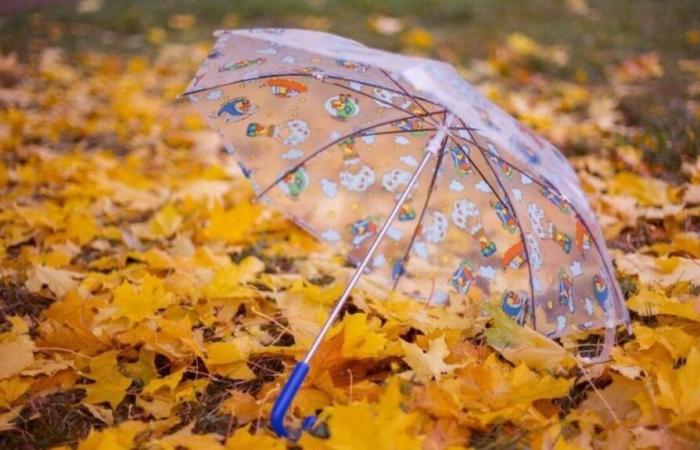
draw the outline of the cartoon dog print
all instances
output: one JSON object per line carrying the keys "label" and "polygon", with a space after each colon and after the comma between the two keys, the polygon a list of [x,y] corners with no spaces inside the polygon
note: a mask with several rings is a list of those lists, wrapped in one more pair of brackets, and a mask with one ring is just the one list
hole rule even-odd
{"label": "cartoon dog print", "polygon": [[342,122],[346,121],[358,115],[360,111],[359,103],[357,99],[347,94],[340,94],[329,98],[325,103],[324,106],[327,112],[334,118]]}

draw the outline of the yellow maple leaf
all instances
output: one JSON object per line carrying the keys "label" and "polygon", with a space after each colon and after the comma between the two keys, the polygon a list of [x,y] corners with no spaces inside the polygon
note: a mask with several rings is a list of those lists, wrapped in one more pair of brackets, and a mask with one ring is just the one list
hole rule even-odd
{"label": "yellow maple leaf", "polygon": [[167,388],[167,389],[171,394],[173,392],[181,380],[184,373],[185,373],[185,369],[183,368],[164,377],[151,380],[148,384],[143,387],[142,393],[147,394],[153,394],[163,388]]}
{"label": "yellow maple leaf", "polygon": [[677,423],[692,422],[700,425],[700,382],[700,350],[694,347],[690,350],[685,364],[677,369],[666,366],[662,367],[657,374],[656,379],[659,392],[656,398],[659,406],[671,410],[675,415],[673,422]]}
{"label": "yellow maple leaf", "polygon": [[108,351],[97,356],[92,359],[89,366],[90,371],[85,375],[96,382],[84,386],[87,393],[85,401],[89,403],[95,403],[108,402],[114,410],[126,395],[126,390],[131,384],[131,379],[122,375],[119,369],[117,359],[118,351]]}
{"label": "yellow maple leaf", "polygon": [[633,326],[633,331],[636,338],[635,342],[641,350],[647,350],[657,343],[664,347],[670,354],[676,360],[687,356],[695,342],[695,337],[683,331],[680,327],[672,326],[661,326],[654,328],[647,327],[636,322]]}
{"label": "yellow maple leaf", "polygon": [[489,344],[510,361],[517,364],[524,363],[529,367],[540,370],[553,370],[559,367],[570,368],[576,364],[574,357],[560,345],[528,327],[519,325],[502,311],[498,305],[488,304],[483,307],[493,319],[493,326],[484,331]]}
{"label": "yellow maple leaf", "polygon": [[136,435],[147,427],[146,423],[135,421],[127,421],[119,424],[117,427],[100,430],[92,429],[86,438],[78,443],[77,450],[128,450],[133,448],[133,441]]}
{"label": "yellow maple leaf", "polygon": [[178,211],[173,204],[168,204],[160,209],[146,224],[148,233],[143,233],[148,237],[155,239],[167,238],[176,233],[184,221],[183,216]]}
{"label": "yellow maple leaf", "polygon": [[380,331],[381,324],[378,318],[370,318],[366,313],[360,313],[356,314],[347,314],[341,323],[335,327],[342,327],[343,336],[342,351],[342,355],[346,358],[369,358],[381,356],[388,343],[388,339]]}
{"label": "yellow maple leaf", "polygon": [[231,264],[217,270],[214,274],[213,279],[200,288],[201,294],[205,297],[212,299],[221,299],[254,296],[257,291],[244,285],[251,280],[258,274],[264,270],[264,263],[254,256],[244,258],[238,265]]}
{"label": "yellow maple leaf", "polygon": [[66,216],[65,224],[66,236],[75,242],[80,245],[84,245],[90,242],[100,234],[100,229],[93,215],[83,210],[70,211]]}
{"label": "yellow maple leaf", "polygon": [[369,403],[365,400],[353,402],[346,405],[337,405],[326,408],[318,419],[327,422],[330,435],[329,439],[319,439],[307,434],[303,435],[299,442],[302,448],[316,450],[343,450],[362,449],[385,450],[420,450],[423,437],[419,433],[419,415],[415,413],[407,413],[404,408],[400,382],[397,378],[391,378],[388,383],[385,390],[377,403]]}
{"label": "yellow maple leaf", "polygon": [[219,206],[215,208],[211,213],[210,222],[204,230],[204,234],[208,239],[221,240],[231,244],[238,244],[250,241],[253,239],[256,228],[257,219],[261,211],[260,205],[254,205],[247,201],[239,202],[235,207],[226,210]]}
{"label": "yellow maple leaf", "polygon": [[[571,387],[573,380],[553,377],[547,374],[541,375],[531,370],[523,362],[513,369],[509,364],[500,362],[495,354],[491,354],[482,363],[470,364],[456,372],[456,376],[443,379],[439,386],[432,382],[425,386],[432,389],[429,396],[422,401],[422,406],[431,411],[436,410],[443,414],[449,414],[466,424],[484,426],[488,424],[512,421],[523,426],[541,425],[548,422],[532,404],[536,401],[557,398],[567,395]],[[452,403],[452,406],[445,407],[445,402]]]}
{"label": "yellow maple leaf", "polygon": [[255,434],[251,434],[244,428],[239,430],[226,441],[225,449],[230,450],[285,450],[287,447],[284,441],[261,433]]}
{"label": "yellow maple leaf", "polygon": [[695,309],[691,303],[684,303],[673,297],[668,297],[660,293],[651,290],[643,285],[638,294],[629,299],[627,303],[628,308],[644,316],[654,315],[658,314],[675,316],[696,322],[700,321],[700,315]]}
{"label": "yellow maple leaf", "polygon": [[631,196],[638,200],[639,204],[643,206],[662,206],[670,202],[670,198],[668,193],[669,187],[666,183],[658,179],[647,177],[642,177],[630,172],[621,172],[612,179],[609,184],[609,189],[612,194],[616,195],[621,194]]}
{"label": "yellow maple leaf", "polygon": [[254,342],[248,337],[239,337],[227,342],[217,342],[206,345],[207,356],[206,360],[207,366],[216,373],[233,378],[242,379],[254,379],[255,375],[247,364],[248,355],[256,346]]}
{"label": "yellow maple leaf", "polygon": [[84,278],[83,274],[69,270],[57,269],[42,265],[35,265],[30,273],[25,285],[32,292],[40,292],[43,286],[47,286],[59,299],[64,297],[66,293],[77,288],[80,284],[79,279]]}
{"label": "yellow maple leaf", "polygon": [[419,382],[424,382],[433,378],[439,380],[443,375],[451,372],[462,365],[446,364],[443,359],[449,355],[444,335],[440,337],[430,340],[428,350],[424,352],[422,348],[415,344],[401,340],[401,345],[405,353],[404,359],[411,368],[413,372],[413,379]]}
{"label": "yellow maple leaf", "polygon": [[17,374],[30,365],[34,360],[33,352],[35,347],[34,343],[28,335],[22,334],[18,336],[11,332],[8,332],[0,334],[0,371],[0,380],[10,378]]}
{"label": "yellow maple leaf", "polygon": [[196,450],[222,450],[223,446],[219,441],[219,436],[213,433],[205,434],[193,434],[192,429],[194,421],[184,428],[172,434],[154,442],[156,448],[160,450],[179,450],[183,449]]}
{"label": "yellow maple leaf", "polygon": [[125,281],[113,291],[113,304],[117,309],[117,317],[127,317],[132,323],[148,317],[152,317],[158,309],[169,306],[174,301],[174,295],[166,290],[163,280],[147,273],[141,280],[141,285],[135,285],[127,281]]}
{"label": "yellow maple leaf", "polygon": [[207,359],[208,363],[216,365],[228,364],[245,360],[247,355],[241,348],[241,347],[235,340],[230,342],[217,342],[206,345]]}
{"label": "yellow maple leaf", "polygon": [[17,376],[12,378],[0,380],[0,408],[9,408],[13,402],[24,394],[32,383],[29,379]]}

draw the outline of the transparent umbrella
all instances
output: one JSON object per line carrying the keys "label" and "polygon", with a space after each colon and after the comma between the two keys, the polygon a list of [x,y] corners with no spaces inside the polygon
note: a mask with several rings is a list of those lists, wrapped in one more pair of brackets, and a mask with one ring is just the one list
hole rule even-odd
{"label": "transparent umbrella", "polygon": [[343,247],[357,267],[303,360],[297,364],[273,407],[271,422],[278,435],[291,436],[284,423],[286,412],[309,370],[312,358],[362,274],[370,271],[386,280],[387,284],[429,305],[445,305],[473,291],[500,302],[506,314],[552,338],[579,330],[606,329],[606,343],[598,358],[606,358],[617,326],[630,321],[600,230],[572,169],[556,148],[483,97],[446,63],[383,52],[334,35],[304,30],[254,29],[217,32],[217,42],[185,93],[213,128],[219,132],[256,192],[256,199],[273,204],[319,240]]}

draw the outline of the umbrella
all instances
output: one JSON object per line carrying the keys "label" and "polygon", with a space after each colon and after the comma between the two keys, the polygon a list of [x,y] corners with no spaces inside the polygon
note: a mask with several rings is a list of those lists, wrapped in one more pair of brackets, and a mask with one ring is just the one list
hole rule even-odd
{"label": "umbrella", "polygon": [[383,52],[341,37],[313,31],[282,29],[254,29],[217,32],[216,44],[185,93],[223,139],[256,192],[256,199],[274,204],[317,239],[342,247],[357,267],[302,362],[297,363],[273,408],[271,422],[278,435],[291,436],[284,424],[286,412],[309,369],[312,358],[363,272],[384,278],[389,286],[432,306],[445,305],[466,294],[498,299],[506,314],[548,336],[559,337],[579,330],[606,329],[606,342],[601,357],[606,357],[617,326],[630,321],[601,232],[571,167],[555,147],[484,98],[447,63]]}

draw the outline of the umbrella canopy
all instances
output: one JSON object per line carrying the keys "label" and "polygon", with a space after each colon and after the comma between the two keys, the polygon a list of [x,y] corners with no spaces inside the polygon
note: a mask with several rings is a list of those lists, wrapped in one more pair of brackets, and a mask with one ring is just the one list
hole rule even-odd
{"label": "umbrella canopy", "polygon": [[[599,228],[571,167],[555,147],[504,112],[459,77],[453,66],[437,61],[391,54],[330,34],[303,30],[255,29],[217,32],[217,42],[185,93],[223,138],[261,199],[272,203],[320,240],[345,247],[351,259],[358,264],[373,250],[363,269],[385,278],[392,287],[432,305],[446,304],[463,294],[499,299],[505,312],[552,338],[581,329],[612,327],[628,321],[626,308]],[[398,208],[392,223],[386,223],[395,203]],[[384,239],[373,247],[381,230]]]}

